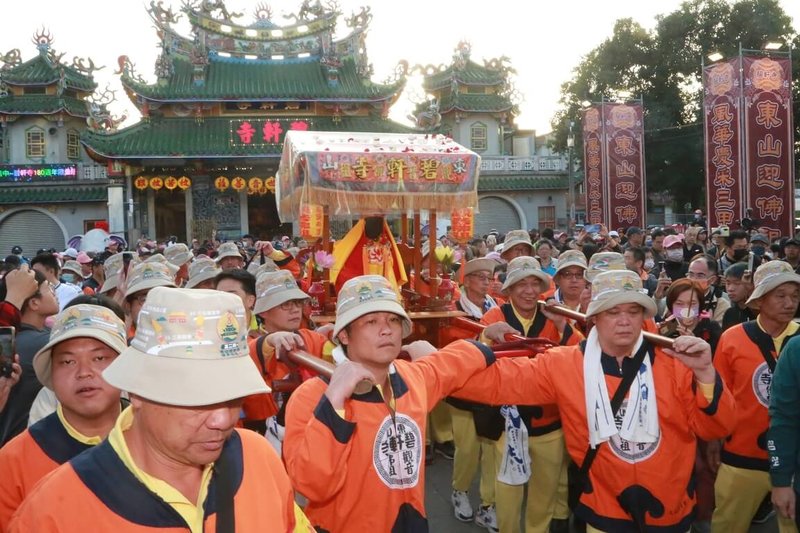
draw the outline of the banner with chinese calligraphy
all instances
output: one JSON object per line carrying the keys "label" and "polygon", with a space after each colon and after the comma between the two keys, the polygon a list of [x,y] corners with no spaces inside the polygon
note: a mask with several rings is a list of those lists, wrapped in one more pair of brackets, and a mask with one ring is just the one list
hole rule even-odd
{"label": "banner with chinese calligraphy", "polygon": [[302,205],[309,203],[326,206],[330,216],[343,215],[401,214],[422,210],[435,210],[449,212],[453,209],[477,206],[477,187],[481,157],[443,135],[353,133],[290,131],[287,136],[278,172],[276,194],[281,221],[294,220]]}
{"label": "banner with chinese calligraphy", "polygon": [[266,148],[272,146],[279,145],[284,142],[285,136],[288,131],[305,131],[310,129],[309,120],[292,118],[290,119],[234,119],[230,121],[230,145],[237,147],[242,147],[246,146]]}
{"label": "banner with chinese calligraphy", "polygon": [[607,188],[605,184],[605,167],[603,155],[603,128],[602,105],[596,105],[583,111],[584,168],[586,179],[586,220],[588,224],[602,224],[607,222],[605,215],[605,202]]}
{"label": "banner with chinese calligraphy", "polygon": [[751,215],[761,226],[769,229],[771,237],[792,235],[794,224],[793,128],[791,86],[791,64],[789,58],[777,58],[742,56],[744,84],[743,90],[745,141],[745,166],[748,178],[746,192],[747,205],[752,211]]}
{"label": "banner with chinese calligraphy", "polygon": [[619,229],[633,226],[646,227],[646,194],[643,145],[643,106],[639,103],[628,103],[620,104],[602,103],[604,121],[606,174],[607,184],[607,214],[605,221],[609,229]]}
{"label": "banner with chinese calligraphy", "polygon": [[741,89],[739,81],[739,57],[728,61],[706,66],[703,73],[704,105],[705,169],[707,198],[707,219],[710,227],[731,226],[741,220],[744,211],[742,162],[740,146],[741,142],[741,130],[740,126],[741,114]]}

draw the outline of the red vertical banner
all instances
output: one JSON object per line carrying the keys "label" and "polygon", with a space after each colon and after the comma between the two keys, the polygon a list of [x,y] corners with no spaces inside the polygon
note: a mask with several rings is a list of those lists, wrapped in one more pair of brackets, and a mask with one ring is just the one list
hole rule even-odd
{"label": "red vertical banner", "polygon": [[605,215],[606,183],[604,174],[605,168],[603,153],[603,129],[602,104],[593,106],[583,111],[584,172],[586,179],[586,223],[591,224],[603,224],[608,221]]}
{"label": "red vertical banner", "polygon": [[791,95],[791,64],[789,58],[775,58],[742,56],[744,82],[743,93],[744,99],[745,155],[747,178],[747,205],[752,211],[752,217],[769,230],[771,237],[792,235],[794,224],[794,192],[792,100]]}
{"label": "red vertical banner", "polygon": [[707,196],[707,219],[710,227],[730,226],[742,219],[744,211],[742,155],[740,150],[741,142],[741,92],[739,73],[739,58],[704,67],[703,76],[704,98],[704,108],[705,169]]}
{"label": "red vertical banner", "polygon": [[643,124],[643,106],[639,103],[616,104],[604,103],[607,180],[608,207],[606,221],[609,229],[618,229],[632,226],[646,227],[646,195],[643,146],[644,129]]}

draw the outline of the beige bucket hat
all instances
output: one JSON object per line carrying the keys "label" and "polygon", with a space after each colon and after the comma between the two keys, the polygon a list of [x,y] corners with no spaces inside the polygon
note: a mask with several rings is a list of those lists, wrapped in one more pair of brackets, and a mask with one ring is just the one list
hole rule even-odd
{"label": "beige bucket hat", "polygon": [[174,273],[169,268],[166,263],[158,262],[144,262],[131,267],[128,273],[126,297],[134,294],[140,291],[150,289],[161,286],[168,287],[175,287],[174,278]]}
{"label": "beige bucket hat", "polygon": [[75,260],[67,260],[62,268],[63,271],[69,271],[74,273],[82,277],[82,272],[80,263]]}
{"label": "beige bucket hat", "polygon": [[146,258],[143,262],[146,263],[159,263],[165,265],[169,269],[173,276],[177,273],[180,267],[169,262],[164,255],[159,253],[160,254],[154,254]]}
{"label": "beige bucket hat", "polygon": [[207,258],[202,258],[194,260],[190,265],[188,273],[189,277],[185,288],[192,288],[203,282],[216,277],[222,270],[213,259]]}
{"label": "beige bucket hat", "polygon": [[753,276],[754,290],[745,304],[750,304],[755,302],[779,286],[785,283],[791,283],[800,284],[800,275],[796,274],[790,265],[784,261],[770,261],[757,268]]}
{"label": "beige bucket hat", "polygon": [[[247,271],[254,275],[257,279],[262,273],[269,272],[276,272],[279,268],[275,262],[271,259],[267,257],[262,257],[264,258],[254,259],[247,267]],[[261,263],[262,259],[265,262]]]}
{"label": "beige bucket hat", "polygon": [[528,256],[522,256],[512,259],[507,266],[507,274],[506,279],[501,289],[504,294],[516,283],[528,277],[536,277],[540,282],[542,292],[546,291],[550,286],[550,276],[542,270],[539,262],[535,258]]}
{"label": "beige bucket hat", "polygon": [[592,282],[597,275],[602,272],[622,270],[626,270],[624,258],[622,254],[615,252],[600,252],[592,255],[588,262],[587,268],[585,272],[585,277],[588,281]]}
{"label": "beige bucket hat", "polygon": [[183,243],[176,243],[167,247],[164,251],[164,255],[167,261],[175,266],[179,267],[188,262],[192,259],[192,254],[187,245]]}
{"label": "beige bucket hat", "polygon": [[388,312],[393,313],[403,318],[403,339],[411,334],[412,326],[411,321],[399,300],[396,292],[387,279],[381,276],[373,275],[356,276],[345,283],[338,294],[337,300],[336,319],[332,336],[338,344],[338,333],[356,319],[373,312]]}
{"label": "beige bucket hat", "polygon": [[119,353],[127,348],[125,324],[110,309],[101,306],[86,304],[79,304],[65,309],[55,317],[48,342],[34,357],[32,362],[37,379],[48,388],[52,389],[52,350],[54,346],[64,341],[80,337],[88,337],[101,341]]}
{"label": "beige bucket hat", "polygon": [[588,266],[586,258],[582,251],[578,250],[567,250],[559,255],[558,260],[558,265],[556,271],[556,276],[561,271],[567,268],[578,266],[586,271]]}
{"label": "beige bucket hat", "polygon": [[256,282],[256,293],[257,297],[253,312],[259,314],[274,308],[285,302],[293,300],[306,300],[310,296],[301,290],[300,290],[291,272],[284,270],[278,270],[274,272],[265,272],[259,275]]}
{"label": "beige bucket hat", "polygon": [[238,257],[243,260],[244,259],[237,246],[234,242],[224,242],[219,246],[217,255],[214,260],[218,263],[225,257]]}
{"label": "beige bucket hat", "polygon": [[528,231],[521,229],[508,231],[504,239],[501,256],[505,256],[510,249],[519,244],[526,244],[529,248],[529,255],[533,255],[533,246]]}
{"label": "beige bucket hat", "polygon": [[124,267],[123,254],[121,251],[120,253],[114,254],[108,257],[103,264],[105,281],[99,291],[102,294],[118,287],[119,277]]}
{"label": "beige bucket hat", "polygon": [[586,313],[587,317],[593,316],[621,304],[633,303],[641,305],[644,309],[646,318],[652,318],[656,313],[657,309],[654,300],[648,296],[642,285],[642,281],[637,273],[627,270],[611,270],[598,273],[592,281],[592,293],[591,300]]}
{"label": "beige bucket hat", "polygon": [[499,263],[493,259],[481,258],[477,258],[469,261],[465,264],[464,271],[464,276],[469,275],[475,272],[486,271],[493,273],[495,268]]}
{"label": "beige bucket hat", "polygon": [[249,355],[244,305],[238,296],[213,290],[155,287],[149,294],[138,318],[136,334],[129,347],[104,370],[103,377],[112,386],[155,402],[178,406],[200,406],[216,404],[256,394],[270,392]]}

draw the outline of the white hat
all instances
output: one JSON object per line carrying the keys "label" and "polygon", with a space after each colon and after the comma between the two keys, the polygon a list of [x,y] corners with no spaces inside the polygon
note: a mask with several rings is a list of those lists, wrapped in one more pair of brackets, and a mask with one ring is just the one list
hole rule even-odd
{"label": "white hat", "polygon": [[624,256],[617,252],[600,252],[592,255],[588,262],[586,270],[584,274],[585,279],[591,282],[600,273],[609,271],[626,270]]}
{"label": "white hat", "polygon": [[175,287],[174,276],[172,272],[165,263],[159,262],[143,262],[131,267],[128,273],[128,279],[127,288],[125,296],[127,297],[141,291],[160,286],[169,287]]}
{"label": "white hat", "polygon": [[255,394],[270,392],[249,354],[244,306],[239,296],[214,290],[156,287],[150,292],[138,318],[136,334],[129,347],[104,370],[103,377],[112,386],[154,402],[178,406],[201,406],[221,403]]}
{"label": "white hat", "polygon": [[80,263],[74,260],[69,260],[65,262],[63,268],[62,266],[62,271],[69,271],[74,273],[82,277],[82,271]]}
{"label": "white hat", "polygon": [[67,257],[68,257],[72,259],[76,259],[78,255],[78,251],[75,248],[69,247],[60,255]]}
{"label": "white hat", "polygon": [[393,313],[403,318],[403,338],[407,337],[412,332],[412,323],[405,310],[402,306],[394,289],[386,278],[376,275],[366,275],[355,277],[347,281],[338,292],[337,299],[336,319],[332,337],[338,342],[338,333],[352,322],[367,314],[375,312],[388,312]]}
{"label": "white hat", "polygon": [[176,243],[167,247],[164,251],[164,255],[167,261],[175,266],[179,267],[191,260],[192,254],[187,245],[182,243]]}
{"label": "white hat", "polygon": [[123,253],[120,252],[107,257],[103,264],[105,276],[105,280],[98,293],[106,293],[113,289],[117,288],[120,275],[124,266]]}
{"label": "white hat", "polygon": [[196,259],[190,264],[188,274],[188,280],[186,284],[186,288],[192,288],[203,282],[216,277],[222,270],[216,263],[215,261],[206,257]]}
{"label": "white hat", "polygon": [[504,240],[501,254],[505,255],[510,249],[519,244],[525,244],[530,248],[529,254],[533,254],[533,246],[530,238],[530,234],[525,230],[520,229],[516,230],[512,230],[507,233]]}
{"label": "white hat", "polygon": [[257,263],[255,259],[249,263],[247,267],[247,271],[257,278],[264,272],[274,272],[280,269],[275,262],[269,257],[262,256]]}
{"label": "white hat", "polygon": [[87,304],[77,304],[64,310],[56,316],[50,334],[50,338],[47,344],[37,352],[32,362],[36,376],[40,383],[51,389],[53,388],[52,379],[52,350],[55,345],[67,340],[80,337],[88,337],[101,341],[119,353],[127,347],[125,324],[114,312],[105,307]]}
{"label": "white hat", "polygon": [[225,257],[237,257],[243,260],[243,257],[239,250],[238,246],[233,242],[224,242],[219,246],[217,255],[214,260],[218,263]]}
{"label": "white hat", "polygon": [[587,317],[593,316],[621,304],[632,303],[639,304],[644,308],[646,318],[652,318],[656,313],[657,309],[654,300],[647,295],[647,291],[643,288],[641,279],[637,273],[627,270],[612,270],[598,273],[592,281],[592,293],[591,300],[586,313]]}
{"label": "white hat", "polygon": [[582,251],[578,250],[567,250],[559,255],[558,260],[558,265],[556,271],[556,275],[563,270],[570,267],[576,266],[586,270],[587,268],[587,262],[586,257]]}
{"label": "white hat", "polygon": [[476,258],[467,262],[464,267],[464,276],[469,275],[475,272],[484,271],[488,271],[491,275],[494,271],[495,267],[499,264],[495,259],[485,258]]}
{"label": "white hat", "polygon": [[796,274],[789,263],[782,261],[770,261],[757,268],[753,276],[754,290],[748,299],[746,303],[751,304],[779,286],[785,283],[791,283],[800,284],[800,275]]}
{"label": "white hat", "polygon": [[285,302],[293,300],[305,300],[309,298],[309,295],[299,289],[297,284],[291,272],[284,270],[279,270],[272,272],[265,272],[259,275],[256,282],[256,293],[257,297],[253,312],[259,314],[274,308]]}
{"label": "white hat", "polygon": [[521,256],[513,259],[508,263],[506,279],[501,289],[504,294],[515,284],[528,277],[536,277],[540,282],[542,292],[546,291],[550,285],[550,276],[542,270],[539,262],[535,258],[528,256]]}

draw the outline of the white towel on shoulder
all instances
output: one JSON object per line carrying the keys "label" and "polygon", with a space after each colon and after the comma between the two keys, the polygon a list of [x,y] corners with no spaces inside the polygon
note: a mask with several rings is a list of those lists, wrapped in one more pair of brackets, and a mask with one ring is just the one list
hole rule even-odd
{"label": "white towel on shoulder", "polygon": [[[593,448],[617,434],[625,440],[637,443],[656,442],[660,432],[651,358],[646,356],[629,390],[627,405],[621,428],[617,428],[612,411],[601,360],[602,353],[596,328],[590,331],[587,338],[584,360],[585,395],[590,444]],[[643,342],[641,333],[632,353],[637,353]]]}

